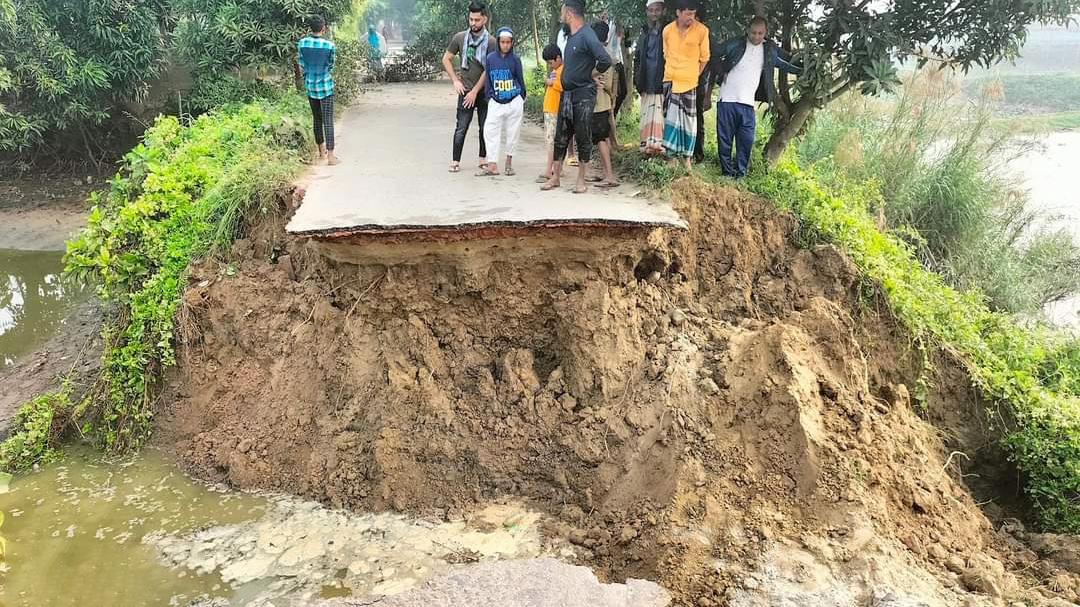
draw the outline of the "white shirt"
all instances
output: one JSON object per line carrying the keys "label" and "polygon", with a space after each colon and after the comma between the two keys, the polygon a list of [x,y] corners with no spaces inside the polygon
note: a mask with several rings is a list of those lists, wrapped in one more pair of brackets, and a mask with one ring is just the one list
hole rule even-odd
{"label": "white shirt", "polygon": [[621,35],[616,35],[616,23],[612,19],[609,23],[609,37],[606,49],[614,64],[624,63],[622,46],[623,38]]}
{"label": "white shirt", "polygon": [[755,106],[755,95],[759,86],[764,63],[764,43],[755,46],[748,42],[743,56],[726,77],[720,88],[720,102],[733,102],[751,106]]}

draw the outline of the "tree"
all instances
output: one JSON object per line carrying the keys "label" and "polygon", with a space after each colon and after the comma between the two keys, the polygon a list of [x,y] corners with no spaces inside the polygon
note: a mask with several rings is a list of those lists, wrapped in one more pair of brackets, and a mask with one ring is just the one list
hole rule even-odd
{"label": "tree", "polygon": [[307,30],[306,19],[315,14],[321,15],[331,25],[351,10],[352,0],[172,0],[178,20],[175,32],[175,44],[179,54],[191,64],[199,75],[217,75],[230,70],[235,71],[243,67],[288,66],[295,62],[295,46],[297,41]]}
{"label": "tree", "polygon": [[118,102],[142,98],[148,90],[148,83],[160,70],[165,50],[166,8],[162,0],[0,0],[0,154],[23,154],[45,145],[54,150],[76,143],[94,157],[97,137],[93,130],[107,122]]}
{"label": "tree", "polygon": [[[914,59],[921,68],[927,61],[965,71],[976,65],[985,67],[1018,56],[1030,25],[1040,22],[1067,24],[1080,8],[1080,0],[704,0],[706,18],[717,39],[742,34],[751,16],[758,14],[768,18],[772,37],[802,65],[805,73],[793,82],[786,76],[778,80],[778,97],[772,109],[775,129],[764,147],[768,161],[775,162],[817,109],[853,89],[868,95],[891,91],[899,84],[898,69],[902,63]],[[643,17],[638,0],[613,0],[617,14]]]}

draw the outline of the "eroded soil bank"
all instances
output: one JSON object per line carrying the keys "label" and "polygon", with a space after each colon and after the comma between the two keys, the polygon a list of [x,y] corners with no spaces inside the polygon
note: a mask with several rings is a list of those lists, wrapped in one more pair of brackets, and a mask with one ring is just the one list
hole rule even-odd
{"label": "eroded soil bank", "polygon": [[798,248],[795,220],[744,194],[680,181],[672,196],[691,228],[686,233],[574,234],[438,243],[379,243],[330,247],[284,238],[280,225],[270,221],[235,246],[230,260],[195,267],[183,307],[181,361],[162,399],[159,438],[194,475],[244,488],[277,489],[357,510],[391,509],[451,521],[488,499],[521,498],[548,515],[544,532],[577,544],[579,559],[609,581],[639,578],[657,581],[673,593],[677,605],[989,605],[1012,599],[1049,605],[1076,600],[1079,580],[1066,559],[1042,559],[1012,535],[994,528],[960,480],[968,462],[950,452],[988,445],[972,412],[978,409],[961,372],[939,372],[925,410],[948,434],[917,416],[909,394],[922,365],[917,351],[845,257],[832,247]]}

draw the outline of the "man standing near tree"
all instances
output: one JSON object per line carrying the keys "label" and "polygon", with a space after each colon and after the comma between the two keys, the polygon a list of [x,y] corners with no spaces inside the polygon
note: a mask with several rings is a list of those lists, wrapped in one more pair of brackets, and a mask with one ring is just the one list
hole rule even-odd
{"label": "man standing near tree", "polygon": [[309,19],[310,34],[301,39],[297,44],[298,56],[298,63],[302,73],[313,117],[314,137],[318,147],[320,160],[325,159],[328,165],[337,165],[341,161],[335,156],[334,119],[334,84],[332,74],[336,53],[336,48],[334,43],[324,38],[326,26],[325,20],[317,15]]}
{"label": "man standing near tree", "polygon": [[585,179],[587,167],[591,157],[592,143],[591,125],[597,96],[597,85],[592,72],[604,73],[612,66],[611,60],[591,27],[585,27],[585,9],[583,0],[564,0],[561,11],[561,20],[570,26],[570,34],[567,39],[564,54],[564,64],[561,81],[563,92],[561,97],[556,129],[555,150],[555,165],[551,178],[541,186],[541,190],[548,191],[559,187],[563,161],[571,138],[576,141],[579,161],[578,176],[574,193],[583,193],[587,191]]}
{"label": "man standing near tree", "polygon": [[[485,65],[487,54],[496,49],[486,29],[488,17],[486,4],[481,0],[475,0],[469,5],[468,12],[469,28],[453,36],[443,56],[442,62],[458,96],[456,110],[456,125],[453,140],[452,160],[449,166],[449,172],[459,172],[466,137],[475,111],[478,118],[479,140],[479,157],[478,166],[482,168],[487,165],[484,135],[484,124],[487,115],[488,101],[484,93],[486,80]],[[461,60],[454,63],[459,55]]]}
{"label": "man standing near tree", "polygon": [[699,77],[710,60],[709,35],[708,28],[696,19],[697,0],[676,0],[676,20],[664,28],[663,37],[665,65],[664,82],[665,108],[664,148],[673,159],[682,158],[689,171],[697,135],[696,100]]}
{"label": "man standing near tree", "polygon": [[[755,106],[757,101],[771,103],[776,95],[773,70],[777,69],[797,76],[803,70],[789,62],[790,57],[770,41],[766,41],[767,21],[759,15],[751,21],[747,35],[726,41],[713,61],[713,70],[720,85],[720,98],[717,104],[717,128],[719,159],[724,175],[737,178],[746,177],[754,143],[756,126]],[[732,158],[733,139],[735,143],[735,162]]]}
{"label": "man standing near tree", "polygon": [[663,153],[664,105],[663,85],[664,65],[663,33],[664,0],[646,0],[646,14],[648,23],[635,44],[634,73],[634,83],[640,97],[640,152],[650,156]]}

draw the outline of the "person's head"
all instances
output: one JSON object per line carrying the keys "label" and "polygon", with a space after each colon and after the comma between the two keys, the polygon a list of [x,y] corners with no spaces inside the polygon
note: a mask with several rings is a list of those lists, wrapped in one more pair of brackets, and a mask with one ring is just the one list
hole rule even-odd
{"label": "person's head", "polygon": [[693,24],[695,20],[698,6],[696,0],[676,0],[675,5],[677,22],[679,27],[686,28]]}
{"label": "person's head", "polygon": [[585,9],[584,0],[564,0],[562,6],[560,18],[563,23],[569,25],[583,23],[585,15]]}
{"label": "person's head", "polygon": [[553,70],[559,67],[562,63],[562,54],[559,48],[556,44],[549,44],[542,50],[542,56],[547,65],[549,70]]}
{"label": "person's head", "polygon": [[765,18],[760,16],[756,16],[751,21],[748,28],[748,39],[751,44],[755,46],[762,44],[767,34],[767,22]]}
{"label": "person's head", "polygon": [[656,26],[663,16],[665,8],[664,0],[646,0],[646,14],[648,21],[651,26]]}
{"label": "person's head", "polygon": [[469,28],[474,34],[478,34],[483,31],[487,23],[488,17],[488,8],[486,3],[482,0],[475,0],[468,6],[468,16]]}
{"label": "person's head", "polygon": [[321,34],[325,31],[326,25],[324,18],[319,15],[314,15],[308,18],[308,25],[312,33],[317,34]]}
{"label": "person's head", "polygon": [[610,28],[608,24],[602,21],[598,21],[593,23],[591,26],[597,38],[602,44],[606,44],[610,30]]}
{"label": "person's head", "polygon": [[501,27],[496,33],[496,39],[498,40],[499,52],[503,55],[509,54],[513,49],[513,42],[514,34],[510,27]]}
{"label": "person's head", "polygon": [[368,33],[371,34],[375,34],[376,32],[376,26],[373,24],[369,24],[368,27]]}
{"label": "person's head", "polygon": [[609,23],[609,11],[605,9],[600,13],[599,18],[600,21],[605,23]]}

